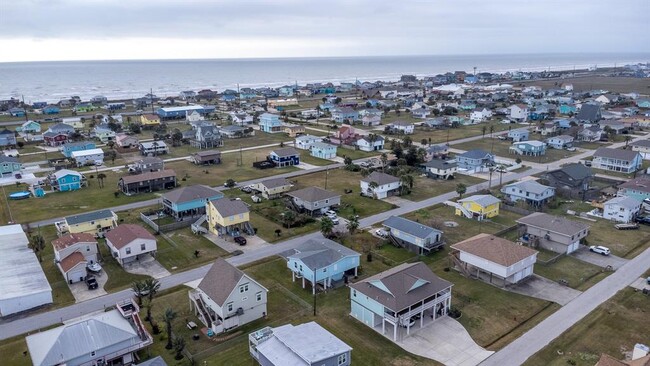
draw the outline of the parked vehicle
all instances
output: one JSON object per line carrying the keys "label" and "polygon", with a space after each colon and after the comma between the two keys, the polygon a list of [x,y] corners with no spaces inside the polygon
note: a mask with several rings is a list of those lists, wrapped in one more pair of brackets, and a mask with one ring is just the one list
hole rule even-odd
{"label": "parked vehicle", "polygon": [[241,246],[247,245],[246,244],[247,242],[245,238],[241,236],[238,236],[234,238],[234,241]]}
{"label": "parked vehicle", "polygon": [[100,272],[102,269],[101,265],[99,263],[95,262],[96,263],[88,264],[87,267],[88,271],[95,272]]}
{"label": "parked vehicle", "polygon": [[251,199],[254,203],[258,203],[262,202],[262,198],[256,195],[252,195],[251,198]]}
{"label": "parked vehicle", "polygon": [[330,219],[334,225],[338,225],[340,222],[338,218],[339,217],[333,217],[335,218],[330,218]]}
{"label": "parked vehicle", "polygon": [[330,217],[328,218],[332,219],[337,217],[337,213],[332,210],[329,210],[325,212],[325,216]]}
{"label": "parked vehicle", "polygon": [[571,152],[576,151],[576,148],[574,147],[567,147],[566,150]]}
{"label": "parked vehicle", "polygon": [[649,225],[650,225],[650,216],[640,216],[635,218],[635,221],[638,223]]}
{"label": "parked vehicle", "polygon": [[375,232],[376,235],[380,237],[384,238],[388,237],[388,232],[386,230],[382,229],[377,229]]}
{"label": "parked vehicle", "polygon": [[245,193],[250,193],[252,192],[252,188],[249,186],[243,186],[245,187],[241,187],[240,190]]}
{"label": "parked vehicle", "polygon": [[97,289],[98,288],[98,284],[96,279],[92,276],[87,276],[85,281],[89,290]]}
{"label": "parked vehicle", "polygon": [[592,252],[607,256],[608,255],[610,255],[610,249],[606,247],[602,246],[590,246],[589,249]]}

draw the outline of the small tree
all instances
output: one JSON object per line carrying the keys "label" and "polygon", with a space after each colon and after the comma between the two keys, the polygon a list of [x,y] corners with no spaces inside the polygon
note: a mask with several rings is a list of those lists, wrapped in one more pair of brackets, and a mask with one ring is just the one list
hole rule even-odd
{"label": "small tree", "polygon": [[295,216],[296,218],[294,211],[290,210],[288,210],[282,213],[282,218],[285,225],[289,230],[292,224],[295,220]]}
{"label": "small tree", "polygon": [[43,251],[45,247],[45,243],[44,238],[40,235],[39,234],[32,236],[30,239],[29,245],[30,249],[32,249],[37,256],[39,260],[39,262],[42,262],[42,251]]}
{"label": "small tree", "polygon": [[333,221],[328,217],[323,217],[321,220],[320,230],[323,236],[328,237],[333,233],[334,225]]}
{"label": "small tree", "polygon": [[104,186],[104,180],[106,177],[107,176],[103,173],[99,173],[97,176],[97,177],[99,184],[100,188],[103,188]]}
{"label": "small tree", "polygon": [[481,129],[482,133],[482,138],[484,138],[487,130],[487,126],[485,125],[483,125]]}
{"label": "small tree", "polygon": [[133,282],[131,288],[133,292],[136,297],[137,301],[139,307],[142,307],[142,300],[146,295],[146,290],[145,285],[143,281],[135,281],[137,282]]}
{"label": "small tree", "polygon": [[164,315],[163,313],[163,320],[165,323],[166,327],[167,339],[167,343],[165,347],[167,349],[172,349],[173,345],[172,344],[172,322],[176,319],[177,315],[177,314],[172,308],[168,308],[165,311]]}
{"label": "small tree", "polygon": [[225,183],[225,186],[229,188],[231,188],[235,186],[236,184],[236,182],[232,179],[227,179]]}
{"label": "small tree", "polygon": [[464,184],[460,183],[456,186],[456,191],[459,195],[460,199],[466,193],[467,189],[467,188]]}
{"label": "small tree", "polygon": [[351,165],[352,163],[353,162],[351,157],[347,156],[344,159],[344,164],[347,166]]}
{"label": "small tree", "polygon": [[175,358],[176,360],[180,360],[184,357],[182,353],[186,345],[184,338],[183,338],[179,336],[175,336],[173,340],[173,347],[176,353]]}
{"label": "small tree", "polygon": [[350,234],[354,234],[359,227],[360,225],[359,221],[356,215],[353,215],[349,217],[348,222],[346,225],[346,227]]}

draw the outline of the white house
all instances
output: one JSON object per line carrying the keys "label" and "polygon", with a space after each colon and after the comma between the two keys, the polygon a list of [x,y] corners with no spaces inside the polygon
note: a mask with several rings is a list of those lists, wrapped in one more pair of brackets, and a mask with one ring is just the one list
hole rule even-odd
{"label": "white house", "polygon": [[447,160],[433,159],[420,165],[425,171],[430,178],[436,178],[443,179],[447,180],[453,178],[457,170],[457,165],[455,162],[451,162]]}
{"label": "white house", "polygon": [[411,123],[403,121],[396,121],[394,122],[393,122],[388,125],[390,129],[394,132],[396,132],[406,134],[413,134],[414,132],[415,127],[413,123]]}
{"label": "white house", "polygon": [[376,134],[374,139],[370,139],[369,137],[365,136],[360,137],[356,142],[356,144],[359,148],[359,150],[368,152],[375,151],[383,150],[385,141],[383,137]]}
{"label": "white house", "polygon": [[482,108],[484,109],[476,109],[472,111],[470,115],[470,119],[473,123],[477,123],[482,122],[492,117],[492,111],[486,108]]}
{"label": "white house", "polygon": [[106,240],[106,244],[111,251],[111,255],[122,265],[126,264],[139,259],[146,254],[155,255],[157,248],[156,238],[151,233],[141,226],[132,224],[122,224],[111,230],[105,234]]}
{"label": "white house", "polygon": [[29,241],[20,224],[7,226],[0,226],[0,268],[0,317],[25,311],[43,305],[53,303],[52,290],[35,253],[28,247]]}
{"label": "white house", "polygon": [[574,140],[575,139],[571,136],[567,135],[558,135],[560,136],[555,136],[548,139],[546,141],[548,145],[556,149],[563,149],[571,146]]}
{"label": "white house", "polygon": [[97,262],[97,255],[98,251],[97,242],[93,234],[85,233],[72,233],[60,237],[52,242],[56,263],[68,283],[83,281],[86,276],[86,265]]}
{"label": "white house", "polygon": [[398,193],[401,186],[401,182],[399,178],[391,175],[376,171],[365,177],[360,180],[361,193],[378,199],[382,199]]}
{"label": "white house", "polygon": [[629,144],[632,147],[632,151],[638,152],[642,157],[642,158],[646,160],[650,159],[650,140],[638,140],[640,141],[633,142]]}
{"label": "white house", "polygon": [[501,190],[512,202],[522,201],[535,206],[540,206],[555,195],[555,188],[543,185],[533,180],[527,180],[525,181],[517,182],[510,184],[504,186]]}
{"label": "white house", "polygon": [[457,243],[451,246],[453,258],[457,267],[466,274],[503,286],[516,283],[533,274],[533,268],[536,261],[537,251],[525,246],[516,244],[506,239],[483,233]]}
{"label": "white house", "polygon": [[217,334],[267,316],[267,296],[268,290],[252,278],[220,257],[215,262],[195,290],[190,290],[188,295],[194,312],[207,327]]}
{"label": "white house", "polygon": [[528,107],[526,105],[520,104],[516,104],[509,107],[510,114],[510,118],[518,121],[523,122],[527,120],[529,113]]}
{"label": "white house", "polygon": [[71,158],[75,160],[77,167],[81,167],[87,165],[99,165],[103,164],[104,157],[104,153],[102,149],[97,148],[95,149],[73,151],[71,154]]}
{"label": "white house", "polygon": [[641,209],[641,201],[635,199],[631,197],[624,196],[620,196],[611,199],[604,203],[603,208],[603,218],[618,222],[625,223],[631,222]]}
{"label": "white house", "polygon": [[315,136],[306,134],[307,135],[301,135],[295,138],[294,145],[295,148],[306,150],[309,150],[312,144],[323,141],[322,137]]}
{"label": "white house", "polygon": [[627,173],[633,173],[641,167],[643,160],[640,153],[635,151],[602,147],[597,149],[593,156],[592,164],[592,168]]}
{"label": "white house", "polygon": [[191,123],[192,122],[202,121],[205,119],[203,115],[201,114],[196,110],[192,110],[190,111],[186,111],[186,121]]}

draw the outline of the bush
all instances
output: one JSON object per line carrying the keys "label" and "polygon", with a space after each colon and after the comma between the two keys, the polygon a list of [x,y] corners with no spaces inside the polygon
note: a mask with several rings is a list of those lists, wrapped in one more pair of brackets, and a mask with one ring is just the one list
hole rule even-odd
{"label": "bush", "polygon": [[460,310],[455,307],[450,307],[450,308],[448,311],[448,315],[454,319],[456,319],[460,318],[462,314]]}
{"label": "bush", "polygon": [[367,262],[372,262],[373,258],[373,257],[371,252],[370,251],[367,255]]}

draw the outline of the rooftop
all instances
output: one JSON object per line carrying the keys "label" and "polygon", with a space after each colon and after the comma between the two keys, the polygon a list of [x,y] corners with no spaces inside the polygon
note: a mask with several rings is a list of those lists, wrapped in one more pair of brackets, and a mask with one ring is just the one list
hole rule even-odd
{"label": "rooftop", "polygon": [[325,238],[321,239],[311,239],[301,244],[296,248],[281,254],[283,256],[287,258],[293,258],[301,260],[306,266],[313,270],[315,270],[326,267],[339,261],[340,259],[351,256],[360,256],[360,254],[355,251],[333,241]]}
{"label": "rooftop", "polygon": [[383,222],[383,225],[389,228],[398,230],[414,236],[418,238],[425,238],[434,233],[438,233],[442,234],[442,232],[438,230],[433,228],[408,219],[403,218],[398,216],[391,216]]}
{"label": "rooftop", "polygon": [[521,218],[515,222],[522,224],[540,228],[553,232],[568,236],[572,236],[577,234],[584,230],[589,229],[589,225],[585,224],[585,223],[569,220],[559,216],[555,216],[539,212],[537,212]]}
{"label": "rooftop", "polygon": [[486,207],[493,204],[499,203],[502,201],[497,198],[491,195],[472,195],[474,196],[470,196],[463,199],[459,199],[458,202],[473,202],[478,204],[482,206],[482,207]]}
{"label": "rooftop", "polygon": [[513,265],[538,253],[538,252],[525,246],[516,244],[506,239],[500,238],[490,234],[482,233],[452,245],[451,248],[474,255],[505,267]]}
{"label": "rooftop", "polygon": [[125,184],[129,184],[141,182],[151,180],[167,178],[176,176],[175,170],[162,170],[160,171],[148,172],[140,174],[123,176],[119,179]]}
{"label": "rooftop", "polygon": [[143,227],[138,225],[132,224],[122,224],[109,231],[105,235],[106,239],[112,243],[115,248],[120,249],[137,239],[156,240],[155,236],[148,231]]}
{"label": "rooftop", "polygon": [[176,203],[180,203],[192,201],[197,200],[204,200],[210,198],[217,197],[223,197],[223,194],[219,191],[208,186],[204,185],[193,185],[191,186],[185,186],[164,194],[162,198],[171,202]]}
{"label": "rooftop", "polygon": [[318,187],[308,187],[306,188],[287,193],[287,195],[309,202],[314,202],[337,197],[340,197],[340,194],[322,189]]}
{"label": "rooftop", "polygon": [[73,225],[86,222],[93,221],[110,218],[114,217],[115,215],[112,210],[107,209],[101,210],[82,214],[69,216],[64,219],[68,225]]}
{"label": "rooftop", "polygon": [[249,212],[249,208],[243,201],[237,200],[224,198],[210,201],[218,213],[223,217],[228,217]]}
{"label": "rooftop", "polygon": [[377,183],[379,186],[394,183],[400,182],[400,178],[384,173],[375,171],[366,177],[361,179],[362,182],[370,183],[373,182]]}

